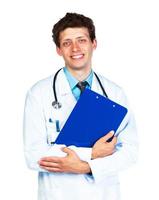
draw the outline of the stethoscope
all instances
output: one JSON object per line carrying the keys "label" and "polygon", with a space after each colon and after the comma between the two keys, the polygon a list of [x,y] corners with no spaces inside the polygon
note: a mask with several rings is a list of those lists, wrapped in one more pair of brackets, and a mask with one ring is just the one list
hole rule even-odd
{"label": "stethoscope", "polygon": [[[57,76],[60,71],[62,68],[58,70],[55,74],[53,80],[53,87],[52,85],[54,98],[55,99],[52,103],[52,105],[55,109],[59,109],[63,106],[62,105],[58,100],[56,92],[56,82]],[[108,96],[99,78],[95,72],[94,73],[100,86],[105,97],[108,98]]]}

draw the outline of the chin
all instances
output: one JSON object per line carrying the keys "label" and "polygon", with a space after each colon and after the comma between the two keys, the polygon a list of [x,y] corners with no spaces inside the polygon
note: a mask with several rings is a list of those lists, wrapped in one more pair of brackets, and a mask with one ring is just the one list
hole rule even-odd
{"label": "chin", "polygon": [[79,70],[86,69],[88,67],[88,63],[87,65],[83,63],[84,64],[80,63],[73,63],[69,66],[73,69]]}
{"label": "chin", "polygon": [[75,70],[80,70],[88,68],[85,66],[80,66],[82,65],[79,66],[78,65],[70,67]]}

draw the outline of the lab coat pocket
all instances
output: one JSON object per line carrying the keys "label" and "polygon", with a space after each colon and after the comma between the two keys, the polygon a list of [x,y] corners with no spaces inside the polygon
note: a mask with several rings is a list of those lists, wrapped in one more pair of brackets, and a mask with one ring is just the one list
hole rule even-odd
{"label": "lab coat pocket", "polygon": [[48,121],[46,125],[47,131],[47,141],[49,145],[53,145],[60,131],[60,127],[59,120],[54,120],[56,121],[50,121],[52,122]]}

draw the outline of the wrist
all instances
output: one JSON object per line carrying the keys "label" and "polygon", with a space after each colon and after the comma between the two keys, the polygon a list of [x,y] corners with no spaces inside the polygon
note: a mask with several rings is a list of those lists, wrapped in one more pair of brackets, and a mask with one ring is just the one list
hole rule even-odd
{"label": "wrist", "polygon": [[94,159],[98,157],[97,154],[97,153],[92,147],[91,159]]}
{"label": "wrist", "polygon": [[80,170],[82,174],[86,174],[91,172],[91,169],[88,163],[84,161],[82,161],[81,164]]}

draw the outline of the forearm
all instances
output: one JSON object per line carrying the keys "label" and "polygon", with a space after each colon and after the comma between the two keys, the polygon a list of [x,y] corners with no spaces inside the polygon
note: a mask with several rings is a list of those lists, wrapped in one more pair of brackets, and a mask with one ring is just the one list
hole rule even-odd
{"label": "forearm", "polygon": [[111,155],[101,158],[93,159],[89,161],[88,162],[90,166],[92,173],[93,176],[96,182],[100,181],[106,178],[111,175],[117,174],[121,171],[128,168],[129,167],[133,164],[136,163],[138,156],[138,140],[136,128],[133,116],[129,115],[125,121],[120,128],[119,132],[117,134],[117,141],[116,148],[115,152]]}
{"label": "forearm", "polygon": [[112,175],[118,174],[119,172],[126,169],[132,165],[132,164],[136,163],[137,159],[138,151],[138,147],[135,145],[123,144],[124,146],[125,147],[121,147],[121,149],[113,154],[109,156],[103,158],[99,158],[92,160],[89,161],[90,169],[91,167],[92,174],[96,182],[98,182]]}

